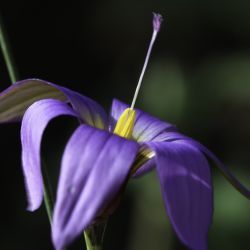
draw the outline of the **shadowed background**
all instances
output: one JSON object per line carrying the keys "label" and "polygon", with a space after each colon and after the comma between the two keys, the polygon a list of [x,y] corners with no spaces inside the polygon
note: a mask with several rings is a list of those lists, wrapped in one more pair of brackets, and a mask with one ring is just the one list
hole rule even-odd
{"label": "shadowed background", "polygon": [[[250,187],[250,160],[249,156],[250,136],[250,2],[246,0],[232,1],[167,0],[121,1],[69,1],[65,2],[47,1],[4,1],[0,2],[0,9],[20,75],[20,79],[32,77],[44,79],[76,90],[98,101],[108,112],[112,99],[115,97],[127,103],[131,102],[152,31],[152,10],[161,13],[165,19],[153,52],[151,59],[136,106],[152,114],[177,125],[180,131],[200,141],[217,154],[242,181]],[[50,238],[50,228],[43,207],[33,214],[26,211],[26,198],[20,160],[19,123],[11,125],[1,125],[0,133],[1,165],[1,180],[0,184],[1,206],[0,249],[6,250],[52,249]],[[156,174],[154,172],[139,180],[131,181],[121,205],[109,222],[105,240],[104,249],[138,250],[185,249],[179,242],[172,231],[165,213]],[[250,244],[250,202],[233,189],[219,173],[215,166],[211,164],[214,181],[214,220],[209,233],[209,249],[247,249]],[[76,122],[69,118],[57,118],[50,124],[45,134],[42,149],[45,161],[49,169],[49,174],[55,188],[60,162],[60,158],[67,140],[76,126]],[[0,91],[4,90],[10,83],[2,55],[0,53]],[[81,237],[70,249],[82,249],[83,241]]]}

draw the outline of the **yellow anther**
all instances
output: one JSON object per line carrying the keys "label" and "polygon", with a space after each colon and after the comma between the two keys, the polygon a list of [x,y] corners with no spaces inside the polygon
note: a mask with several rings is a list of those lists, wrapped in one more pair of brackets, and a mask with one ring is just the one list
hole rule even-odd
{"label": "yellow anther", "polygon": [[116,134],[122,137],[129,139],[131,140],[134,127],[136,112],[136,111],[130,108],[128,108],[124,110],[124,111],[117,122],[116,126],[114,130],[114,134]]}

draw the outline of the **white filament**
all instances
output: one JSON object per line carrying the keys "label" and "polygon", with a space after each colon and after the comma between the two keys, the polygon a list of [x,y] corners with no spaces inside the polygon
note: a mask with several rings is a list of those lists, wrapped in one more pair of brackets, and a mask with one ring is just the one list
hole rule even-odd
{"label": "white filament", "polygon": [[154,43],[158,33],[158,30],[154,29],[153,32],[149,47],[147,52],[144,64],[140,76],[135,92],[132,102],[131,106],[129,107],[132,109],[134,109],[135,103],[138,96],[139,91],[141,86],[142,80],[145,73],[146,68],[150,57],[153,46]]}

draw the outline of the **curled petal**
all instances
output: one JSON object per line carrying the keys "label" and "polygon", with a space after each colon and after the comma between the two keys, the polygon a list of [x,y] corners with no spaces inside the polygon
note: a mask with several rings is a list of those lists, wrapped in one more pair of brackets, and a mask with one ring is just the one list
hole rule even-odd
{"label": "curled petal", "polygon": [[0,94],[0,123],[8,122],[17,121],[21,119],[25,111],[30,105],[39,100],[46,99],[55,99],[70,103],[78,115],[81,121],[95,127],[101,128],[105,128],[107,125],[107,117],[105,112],[101,106],[93,100],[87,97],[83,96],[76,92],[72,91],[68,89],[52,83],[45,81],[37,79],[28,79],[16,83],[8,88]]}
{"label": "curled petal", "polygon": [[153,170],[155,167],[155,159],[154,157],[151,159],[149,159],[138,168],[137,167],[136,171],[133,171],[132,174],[132,178],[137,178],[141,177],[146,174]]}
{"label": "curled petal", "polygon": [[23,172],[25,178],[26,190],[28,198],[28,210],[33,211],[37,209],[40,205],[42,201],[43,197],[43,180],[41,171],[40,150],[41,141],[44,130],[51,119],[61,115],[67,115],[76,116],[76,113],[66,104],[60,101],[52,99],[44,99],[36,102],[28,108],[24,115],[22,122],[21,131],[22,155]]}
{"label": "curled petal", "polygon": [[155,154],[152,150],[152,149],[147,146],[146,144],[142,144],[137,154],[137,156],[133,164],[132,171],[131,169],[131,174],[133,178],[138,178],[151,171],[155,166]]}
{"label": "curled petal", "polygon": [[164,200],[165,206],[171,222],[177,234],[184,244],[185,244],[191,249],[200,250],[207,249],[207,245],[206,242],[208,229],[211,222],[213,209],[211,177],[208,162],[201,152],[196,148],[186,142],[180,141],[174,142],[158,142],[149,143],[149,146],[155,151],[158,176],[159,176],[162,193]]}
{"label": "curled petal", "polygon": [[222,163],[218,158],[218,157],[207,148],[203,145],[197,141],[190,138],[189,137],[176,132],[171,132],[169,133],[162,133],[162,134],[158,136],[157,140],[164,141],[185,141],[197,148],[202,152],[215,163],[215,164],[220,171],[231,184],[243,195],[247,198],[250,199],[250,189],[243,185],[230,171],[227,166]]}
{"label": "curled petal", "polygon": [[66,101],[66,97],[63,93],[53,86],[49,84],[46,84],[39,80],[33,79],[24,80],[16,83],[17,84],[12,85],[0,94],[0,123],[16,121],[19,121],[22,117],[25,111],[30,105],[36,101],[41,99],[52,98],[64,101]]}
{"label": "curled petal", "polygon": [[138,151],[138,144],[107,132],[103,130],[96,129],[86,125],[81,125],[73,134],[66,147],[63,157],[54,213],[52,227],[52,234],[55,247],[59,250],[68,245],[88,226],[99,216],[116,196],[127,178],[132,164]]}
{"label": "curled petal", "polygon": [[[165,131],[176,131],[176,127],[169,123],[165,122],[162,121],[140,110],[136,109],[136,119],[133,133],[133,137],[136,141],[141,142],[153,141],[155,137]],[[123,103],[116,99],[114,99],[112,105],[110,116],[111,121],[110,122],[111,126],[110,129],[112,132],[117,121],[122,113],[128,106],[128,105]]]}

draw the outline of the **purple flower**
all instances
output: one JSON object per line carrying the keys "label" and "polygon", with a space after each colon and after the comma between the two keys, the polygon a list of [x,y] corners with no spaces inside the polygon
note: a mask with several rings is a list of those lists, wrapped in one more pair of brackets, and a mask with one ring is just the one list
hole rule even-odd
{"label": "purple flower", "polygon": [[[0,122],[8,122],[22,120],[21,132],[22,150],[22,161],[28,199],[28,210],[33,211],[40,207],[43,197],[43,186],[41,170],[40,147],[42,135],[48,123],[54,118],[61,115],[70,115],[79,120],[79,126],[69,140],[63,153],[52,226],[52,236],[55,247],[59,250],[68,245],[89,226],[103,216],[108,216],[112,211],[113,204],[129,180],[133,177],[140,177],[155,167],[158,174],[163,198],[167,213],[174,229],[181,241],[191,249],[207,249],[207,233],[212,220],[213,204],[213,194],[210,171],[207,158],[212,159],[227,178],[242,194],[249,198],[250,193],[209,150],[198,142],[178,132],[176,127],[139,110],[133,111],[126,104],[114,99],[109,116],[107,115],[101,106],[91,99],[69,89],[37,79],[29,79],[17,83],[0,94]],[[132,131],[124,134],[121,128],[127,127],[126,120],[122,121],[124,109],[131,114],[132,119],[126,131]],[[119,129],[116,125],[118,121],[124,123]],[[114,130],[119,135],[113,134]]]}

